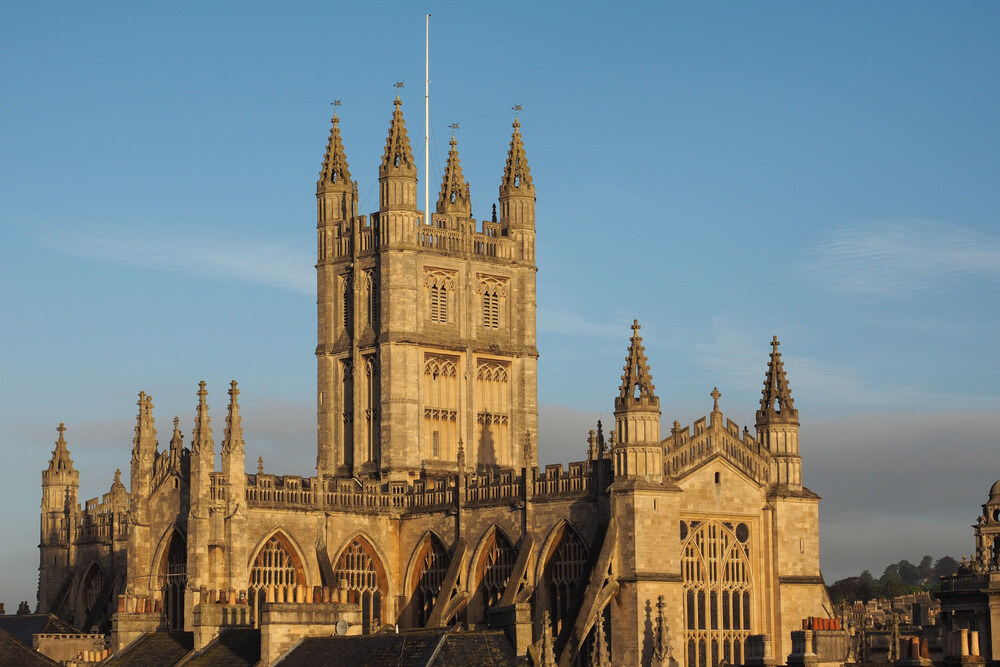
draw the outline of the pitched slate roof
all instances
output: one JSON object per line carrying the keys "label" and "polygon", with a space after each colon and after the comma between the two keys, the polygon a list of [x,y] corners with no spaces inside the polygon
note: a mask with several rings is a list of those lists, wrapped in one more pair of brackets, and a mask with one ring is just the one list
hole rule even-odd
{"label": "pitched slate roof", "polygon": [[16,665],[26,667],[48,667],[60,664],[37,652],[20,641],[10,633],[0,629],[0,665]]}
{"label": "pitched slate roof", "polygon": [[58,634],[80,634],[80,631],[68,623],[52,614],[29,614],[25,615],[0,615],[0,629],[10,634],[19,641],[30,648],[33,642],[32,635],[41,633]]}
{"label": "pitched slate roof", "polygon": [[187,632],[153,632],[144,635],[102,664],[106,666],[123,667],[171,667],[181,661],[193,648],[193,633]]}
{"label": "pitched slate roof", "polygon": [[259,630],[244,628],[232,628],[224,631],[201,651],[191,655],[182,665],[186,667],[246,667],[255,665],[260,661],[261,634]]}
{"label": "pitched slate roof", "polygon": [[481,665],[516,665],[516,655],[502,631],[462,632],[447,628],[440,628],[388,634],[344,637],[314,637],[304,639],[275,664],[284,667],[308,666],[320,664],[334,664],[345,667],[387,667],[401,665],[424,667],[443,665],[463,665],[474,667]]}

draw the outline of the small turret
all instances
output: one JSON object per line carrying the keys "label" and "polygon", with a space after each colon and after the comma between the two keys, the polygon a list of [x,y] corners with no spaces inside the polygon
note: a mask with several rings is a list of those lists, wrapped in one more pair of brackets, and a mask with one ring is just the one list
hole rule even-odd
{"label": "small turret", "polygon": [[463,175],[456,147],[456,140],[453,134],[450,141],[450,149],[443,177],[441,189],[437,203],[436,210],[438,214],[452,214],[464,218],[471,218],[471,207],[470,188]]}
{"label": "small turret", "polygon": [[500,222],[503,230],[514,240],[520,243],[520,260],[530,263],[534,263],[535,206],[536,196],[521,134],[519,121],[515,118],[510,146],[504,172],[499,190],[500,214]]}
{"label": "small turret", "polygon": [[772,349],[766,373],[760,408],[756,414],[756,428],[759,440],[772,455],[772,471],[771,482],[776,485],[787,486],[792,492],[801,490],[802,485],[798,435],[799,421],[785,374],[777,337],[774,336],[771,343]]}
{"label": "small turret", "polygon": [[330,224],[349,220],[354,216],[357,202],[357,184],[352,180],[340,134],[338,117],[334,115],[332,119],[332,127],[317,186],[318,214],[318,227],[322,228]]}
{"label": "small turret", "polygon": [[74,469],[64,434],[67,428],[61,422],[57,429],[59,434],[47,469],[42,471],[42,488],[40,542],[40,573],[38,595],[39,613],[49,611],[58,587],[65,578],[73,545],[78,514],[79,471]]}
{"label": "small turret", "polygon": [[380,211],[400,210],[415,211],[417,203],[416,197],[417,169],[414,162],[401,107],[401,101],[398,96],[394,102],[394,110],[383,156],[379,169]]}
{"label": "small turret", "polygon": [[615,400],[616,432],[619,438],[614,451],[616,476],[642,477],[658,482],[662,480],[663,469],[662,448],[660,444],[659,429],[660,409],[639,333],[640,327],[636,319],[631,327],[633,332],[625,365],[619,395]]}

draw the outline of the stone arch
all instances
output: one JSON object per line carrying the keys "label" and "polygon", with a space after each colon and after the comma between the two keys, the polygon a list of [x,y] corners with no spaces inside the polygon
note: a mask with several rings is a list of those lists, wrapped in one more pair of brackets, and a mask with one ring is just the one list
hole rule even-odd
{"label": "stone arch", "polygon": [[488,609],[500,599],[509,581],[517,555],[514,544],[497,524],[492,524],[481,539],[471,560],[468,580],[468,589],[473,593],[468,608],[474,616],[469,621],[484,620]]}
{"label": "stone arch", "polygon": [[576,528],[565,519],[561,519],[550,531],[541,549],[535,572],[536,613],[540,614],[546,609],[549,613],[551,637],[558,638],[565,623],[579,603],[579,597],[584,588],[588,571],[589,553],[586,543]]}
{"label": "stone arch", "polygon": [[185,590],[187,586],[187,548],[186,537],[177,526],[171,526],[166,532],[160,543],[155,570],[165,619],[169,629],[175,630],[184,628],[184,614]]}
{"label": "stone arch", "polygon": [[404,593],[408,601],[409,615],[414,626],[421,627],[426,625],[434,605],[441,592],[441,587],[451,561],[449,552],[443,540],[432,530],[427,530],[419,539],[407,565]]}
{"label": "stone arch", "polygon": [[333,566],[334,585],[339,586],[342,579],[347,581],[348,601],[358,604],[361,608],[363,632],[367,634],[375,631],[387,622],[390,589],[385,557],[377,549],[373,540],[361,531],[357,531],[340,550]]}
{"label": "stone arch", "polygon": [[277,527],[270,531],[260,540],[251,553],[253,554],[248,564],[249,577],[247,585],[247,598],[252,610],[254,625],[259,625],[259,611],[262,603],[284,598],[288,588],[301,585],[308,585],[303,554],[297,543],[292,539],[284,529]]}

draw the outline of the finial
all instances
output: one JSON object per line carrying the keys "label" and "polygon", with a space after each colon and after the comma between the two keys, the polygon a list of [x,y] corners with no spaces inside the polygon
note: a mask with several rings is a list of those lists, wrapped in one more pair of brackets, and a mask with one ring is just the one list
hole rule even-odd
{"label": "finial", "polygon": [[120,480],[121,476],[121,472],[120,468],[116,468],[114,475],[113,483],[116,484],[121,483]]}
{"label": "finial", "polygon": [[64,439],[64,434],[67,429],[62,421],[57,428],[58,434],[59,432],[58,439],[56,444],[60,444],[65,445],[66,443]]}
{"label": "finial", "polygon": [[777,352],[777,349],[780,344],[779,340],[778,340],[776,335],[774,335],[771,344],[774,352]]}
{"label": "finial", "polygon": [[466,463],[463,439],[460,437],[458,441],[457,456],[457,461],[458,467],[460,472],[464,472]]}
{"label": "finial", "polygon": [[204,404],[208,393],[206,387],[206,381],[203,380],[199,382],[199,389],[197,393],[201,404]]}
{"label": "finial", "polygon": [[235,400],[240,393],[237,387],[237,381],[233,380],[231,382],[231,387],[228,393]]}
{"label": "finial", "polygon": [[638,334],[638,331],[642,328],[639,324],[637,319],[634,319],[633,324],[631,328],[634,334]]}
{"label": "finial", "polygon": [[710,394],[714,401],[713,412],[719,412],[719,399],[721,396],[721,394],[716,386]]}
{"label": "finial", "polygon": [[263,475],[263,459],[261,455],[258,459],[258,475]]}
{"label": "finial", "polygon": [[492,222],[497,222],[497,207],[495,203],[492,206]]}

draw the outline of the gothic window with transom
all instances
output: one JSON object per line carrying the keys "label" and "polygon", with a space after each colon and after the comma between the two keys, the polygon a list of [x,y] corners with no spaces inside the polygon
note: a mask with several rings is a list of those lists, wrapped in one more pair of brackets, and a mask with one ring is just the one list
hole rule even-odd
{"label": "gothic window with transom", "polygon": [[499,601],[511,576],[516,558],[516,553],[508,538],[497,528],[492,534],[489,541],[485,546],[478,570],[479,580],[478,592],[482,605],[482,617],[485,621],[487,611]]}
{"label": "gothic window with transom", "polygon": [[551,627],[551,637],[558,637],[565,623],[569,618],[569,613],[581,589],[585,584],[587,553],[585,545],[574,529],[564,525],[557,544],[543,570],[543,592],[548,595],[548,602],[544,606],[548,608]]}
{"label": "gothic window with transom", "polygon": [[506,466],[514,465],[510,451],[510,403],[509,365],[505,362],[493,361],[480,361],[477,368],[475,396],[477,415],[478,460],[481,464]]}
{"label": "gothic window with transom", "polygon": [[435,269],[425,268],[425,285],[428,318],[430,322],[441,324],[449,323],[452,319],[452,309],[453,294],[455,287],[455,272],[441,269]]}
{"label": "gothic window with transom", "polygon": [[425,358],[422,392],[424,411],[424,459],[454,461],[457,456],[457,442],[459,437],[458,412],[459,407],[458,358],[449,356],[428,354]]}
{"label": "gothic window with transom", "polygon": [[259,626],[259,612],[263,603],[269,600],[274,601],[276,588],[305,584],[304,569],[284,536],[279,533],[268,539],[258,553],[250,572],[250,579],[248,589],[248,600],[253,610],[254,626]]}
{"label": "gothic window with transom", "polygon": [[503,301],[506,297],[507,279],[479,274],[478,279],[478,291],[481,302],[481,325],[488,329],[499,329],[502,323],[501,310]]}
{"label": "gothic window with transom", "polygon": [[419,564],[415,589],[413,593],[418,627],[426,626],[438,596],[450,563],[448,555],[443,545],[436,536],[430,535],[423,544],[417,558]]}
{"label": "gothic window with transom", "polygon": [[748,524],[739,522],[726,522],[714,520],[681,522],[683,587],[685,595],[684,616],[684,642],[687,667],[713,667],[723,662],[730,664],[744,664],[744,644],[753,627],[752,606],[753,587],[750,554],[750,530]]}
{"label": "gothic window with transom", "polygon": [[176,531],[171,535],[169,545],[162,557],[159,570],[160,587],[162,599],[162,604],[167,625],[169,629],[184,629],[184,595],[187,584],[186,568],[187,552],[185,539]]}
{"label": "gothic window with transom", "polygon": [[368,634],[380,628],[383,622],[383,602],[386,591],[384,570],[373,550],[366,540],[359,537],[352,540],[342,553],[334,569],[334,581],[338,583],[346,578],[348,593],[348,601],[361,607],[363,632]]}

